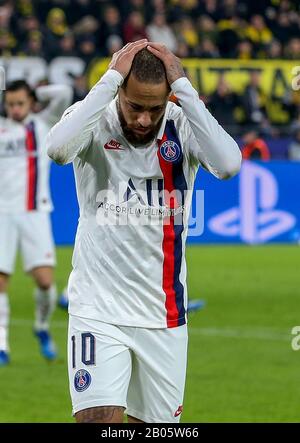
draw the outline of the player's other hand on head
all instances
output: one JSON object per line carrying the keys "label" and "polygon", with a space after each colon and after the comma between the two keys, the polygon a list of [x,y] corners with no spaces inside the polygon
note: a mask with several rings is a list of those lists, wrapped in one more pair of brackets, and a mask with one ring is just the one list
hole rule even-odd
{"label": "player's other hand on head", "polygon": [[152,42],[148,42],[147,47],[148,50],[157,57],[163,62],[165,67],[168,81],[170,85],[179,78],[186,76],[180,59],[173,54],[165,45],[158,43]]}
{"label": "player's other hand on head", "polygon": [[132,65],[133,60],[136,54],[141,50],[146,47],[148,43],[148,39],[142,39],[135,42],[129,43],[120,50],[114,54],[111,61],[109,65],[109,69],[113,69],[119,72],[123,77],[125,79],[129,73]]}

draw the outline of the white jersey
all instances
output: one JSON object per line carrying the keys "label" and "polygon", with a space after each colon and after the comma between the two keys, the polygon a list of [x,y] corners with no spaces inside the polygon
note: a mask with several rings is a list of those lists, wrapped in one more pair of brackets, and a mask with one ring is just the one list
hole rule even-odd
{"label": "white jersey", "polygon": [[50,161],[45,148],[45,138],[49,130],[60,118],[66,108],[70,105],[72,97],[72,90],[69,86],[61,85],[51,85],[37,88],[36,93],[38,98],[42,101],[49,100],[49,104],[42,112],[29,114],[23,122],[19,123],[8,118],[0,117],[0,213],[13,214],[35,210],[48,212],[52,210],[52,205],[49,187],[49,171]]}
{"label": "white jersey", "polygon": [[[83,101],[77,103],[67,110],[60,122],[53,127],[47,137],[48,155],[58,163],[65,164],[73,161],[80,212],[80,216],[73,257],[73,269],[69,281],[69,312],[74,315],[113,324],[149,328],[163,328],[180,326],[186,323],[187,290],[186,283],[185,245],[191,198],[191,191],[199,163],[219,178],[226,178],[238,172],[241,161],[240,151],[234,140],[228,135],[207,110],[187,78],[180,78],[171,85],[183,108],[169,102],[157,138],[146,146],[133,147],[123,135],[118,116],[115,97],[123,79],[117,71],[109,70],[94,87]],[[169,196],[175,190],[175,196]]]}

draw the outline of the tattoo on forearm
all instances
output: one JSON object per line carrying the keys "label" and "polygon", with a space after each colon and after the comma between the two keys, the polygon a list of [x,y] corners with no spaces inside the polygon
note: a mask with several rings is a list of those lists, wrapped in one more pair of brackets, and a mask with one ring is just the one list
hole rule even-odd
{"label": "tattoo on forearm", "polygon": [[180,77],[185,76],[185,73],[181,65],[179,64],[172,64],[168,66],[167,73],[169,82],[171,83]]}

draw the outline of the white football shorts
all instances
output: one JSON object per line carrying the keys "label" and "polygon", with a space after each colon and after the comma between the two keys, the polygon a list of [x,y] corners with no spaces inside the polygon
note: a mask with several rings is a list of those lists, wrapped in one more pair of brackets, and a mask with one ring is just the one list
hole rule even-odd
{"label": "white football shorts", "polygon": [[39,266],[55,266],[55,252],[49,213],[36,211],[29,211],[29,212],[18,214],[0,214],[0,272],[8,274],[12,274],[14,270],[16,254],[20,248],[22,254],[24,270],[27,272]]}
{"label": "white football shorts", "polygon": [[125,413],[147,423],[178,423],[183,407],[183,402],[186,373],[188,336],[186,325],[165,329],[148,329],[114,325],[70,315],[68,338],[68,359],[69,381],[73,410],[73,414],[84,409],[100,406],[120,406],[126,408]]}

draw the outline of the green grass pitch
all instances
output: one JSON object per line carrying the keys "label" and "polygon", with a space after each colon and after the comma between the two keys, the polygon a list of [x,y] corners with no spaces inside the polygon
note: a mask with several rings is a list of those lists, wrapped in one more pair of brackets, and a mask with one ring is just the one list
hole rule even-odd
{"label": "green grass pitch", "polygon": [[[298,246],[195,246],[187,248],[189,293],[191,298],[200,298],[206,301],[205,308],[189,317],[189,356],[185,400],[182,422],[300,422],[300,352],[293,351],[291,345],[291,329],[300,324],[299,261],[300,250]],[[58,308],[54,314],[52,330],[59,349],[59,360],[49,364],[40,357],[37,345],[32,333],[33,308],[32,281],[22,273],[19,262],[10,287],[12,319],[10,330],[11,366],[1,368],[0,422],[73,422],[68,389],[66,357],[67,314]],[[71,248],[58,248],[57,288],[62,289],[66,283],[70,269]]]}

